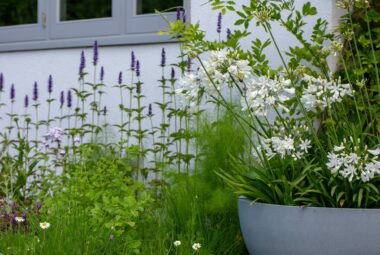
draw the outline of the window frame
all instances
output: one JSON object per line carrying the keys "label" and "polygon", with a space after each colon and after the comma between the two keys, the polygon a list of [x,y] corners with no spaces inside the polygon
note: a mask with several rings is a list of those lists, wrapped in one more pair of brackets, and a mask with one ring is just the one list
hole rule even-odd
{"label": "window frame", "polygon": [[9,43],[23,41],[23,42],[32,41],[42,40],[46,35],[46,30],[44,29],[46,25],[46,18],[46,7],[45,0],[38,0],[37,3],[38,4],[37,11],[37,22],[30,24],[25,24],[9,26],[4,26],[0,27],[0,39],[2,43]]}
{"label": "window frame", "polygon": [[[106,18],[69,21],[59,22],[59,0],[38,0],[38,23],[34,24],[0,27],[0,52],[53,49],[83,47],[88,47],[92,45],[94,40],[98,40],[99,44],[103,46],[163,43],[177,42],[167,36],[156,35],[159,30],[168,26],[159,14],[141,14],[137,15],[136,0],[113,0],[112,13],[112,18]],[[186,10],[187,16],[189,16],[190,8],[190,0],[183,0],[183,6]],[[168,12],[164,15],[170,20],[174,20],[176,16],[176,12]]]}

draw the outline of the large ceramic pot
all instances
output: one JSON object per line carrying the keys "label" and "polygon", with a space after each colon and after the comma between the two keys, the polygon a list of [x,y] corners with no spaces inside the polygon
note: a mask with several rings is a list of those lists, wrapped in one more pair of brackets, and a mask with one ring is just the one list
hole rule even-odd
{"label": "large ceramic pot", "polygon": [[310,207],[304,208],[293,206],[287,206],[257,203],[253,203],[249,200],[245,198],[239,198],[239,212],[241,228],[247,248],[252,255],[369,255],[380,255],[380,209],[364,209],[326,208]]}

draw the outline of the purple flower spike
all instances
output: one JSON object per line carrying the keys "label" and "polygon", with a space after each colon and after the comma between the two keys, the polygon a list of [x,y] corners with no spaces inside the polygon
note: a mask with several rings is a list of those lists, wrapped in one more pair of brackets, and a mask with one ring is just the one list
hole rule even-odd
{"label": "purple flower spike", "polygon": [[72,95],[71,90],[68,90],[67,95],[67,107],[70,108],[72,107]]}
{"label": "purple flower spike", "polygon": [[174,79],[175,77],[175,71],[174,67],[172,67],[171,72],[171,79]]}
{"label": "purple flower spike", "polygon": [[48,82],[48,93],[51,94],[53,89],[53,80],[52,75],[49,75]]}
{"label": "purple flower spike", "polygon": [[102,65],[100,72],[100,80],[103,81],[104,79],[104,68]]}
{"label": "purple flower spike", "polygon": [[119,72],[118,81],[119,86],[121,83],[122,85],[122,72]]}
{"label": "purple flower spike", "polygon": [[192,61],[190,57],[188,57],[187,62],[187,70],[190,74],[191,70]]}
{"label": "purple flower spike", "polygon": [[160,66],[163,67],[166,65],[166,55],[165,48],[162,48],[161,57],[161,62]]}
{"label": "purple flower spike", "polygon": [[136,76],[139,77],[140,77],[140,73],[141,75],[140,70],[140,63],[138,59],[136,62]]}
{"label": "purple flower spike", "polygon": [[186,12],[184,8],[182,8],[182,21],[185,25],[186,21]]}
{"label": "purple flower spike", "polygon": [[37,101],[38,99],[38,86],[37,82],[35,82],[33,88],[33,98],[32,96],[33,101]]}
{"label": "purple flower spike", "polygon": [[29,104],[29,98],[27,94],[24,99],[24,107],[27,108],[28,108]]}
{"label": "purple flower spike", "polygon": [[10,94],[10,99],[13,100],[15,99],[15,85],[13,84],[11,85]]}
{"label": "purple flower spike", "polygon": [[181,7],[178,7],[176,11],[176,20],[179,21],[181,19],[182,9]]}
{"label": "purple flower spike", "polygon": [[227,29],[227,39],[230,39],[231,37],[231,31],[228,27]]}
{"label": "purple flower spike", "polygon": [[222,25],[222,14],[223,13],[219,12],[217,22],[217,33],[221,34],[219,33],[221,33]]}
{"label": "purple flower spike", "polygon": [[152,104],[149,104],[148,111],[148,115],[149,117],[153,116],[152,108]]}
{"label": "purple flower spike", "polygon": [[36,205],[36,209],[39,210],[41,209],[42,205],[41,203],[37,203]]}
{"label": "purple flower spike", "polygon": [[4,78],[3,73],[0,73],[0,92],[3,92],[4,86]]}
{"label": "purple flower spike", "polygon": [[107,113],[107,108],[108,107],[104,106],[103,113],[104,117]]}
{"label": "purple flower spike", "polygon": [[136,64],[136,60],[134,52],[132,50],[131,55],[131,70],[134,71],[135,71]]}
{"label": "purple flower spike", "polygon": [[86,63],[85,65],[86,60],[85,62],[85,55],[83,50],[81,53],[80,63],[79,70],[79,75],[83,75],[84,70]]}
{"label": "purple flower spike", "polygon": [[64,95],[64,91],[61,91],[60,96],[60,107],[62,108],[64,104],[65,99]]}
{"label": "purple flower spike", "polygon": [[99,57],[98,52],[98,42],[95,40],[93,47],[93,64],[96,65],[97,65],[98,59],[98,55]]}

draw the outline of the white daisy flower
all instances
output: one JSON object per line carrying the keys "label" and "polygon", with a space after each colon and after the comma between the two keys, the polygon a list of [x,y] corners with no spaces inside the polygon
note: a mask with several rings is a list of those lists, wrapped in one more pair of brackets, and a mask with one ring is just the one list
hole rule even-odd
{"label": "white daisy flower", "polygon": [[174,246],[178,247],[179,246],[181,245],[181,241],[177,240],[173,242]]}
{"label": "white daisy flower", "polygon": [[192,249],[196,251],[200,249],[201,248],[201,244],[199,243],[195,243],[192,245]]}
{"label": "white daisy flower", "polygon": [[50,227],[50,223],[46,222],[43,222],[39,224],[41,229],[48,229]]}

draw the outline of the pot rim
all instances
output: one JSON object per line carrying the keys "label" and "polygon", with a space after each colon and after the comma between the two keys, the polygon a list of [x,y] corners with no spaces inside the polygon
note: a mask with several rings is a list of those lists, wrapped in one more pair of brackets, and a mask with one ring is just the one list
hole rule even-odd
{"label": "pot rim", "polygon": [[244,196],[241,196],[237,199],[239,200],[247,202],[251,205],[255,205],[255,204],[268,207],[279,208],[279,207],[291,209],[313,210],[322,210],[339,211],[343,211],[341,210],[348,211],[353,211],[357,212],[362,211],[368,211],[380,213],[380,208],[343,208],[325,207],[305,206],[306,207],[288,205],[272,204],[258,202],[254,202],[248,198]]}

